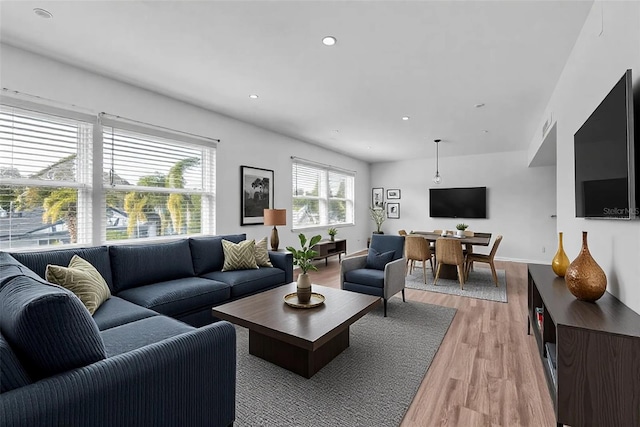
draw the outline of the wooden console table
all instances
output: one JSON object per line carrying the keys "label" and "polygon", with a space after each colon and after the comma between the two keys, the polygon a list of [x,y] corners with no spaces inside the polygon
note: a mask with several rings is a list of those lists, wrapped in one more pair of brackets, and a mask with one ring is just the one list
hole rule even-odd
{"label": "wooden console table", "polygon": [[325,265],[328,265],[328,258],[337,254],[340,262],[342,254],[346,254],[346,246],[347,242],[346,239],[335,239],[334,241],[328,240],[323,240],[316,244],[312,249],[319,253],[317,256],[313,258],[314,260],[321,259],[325,259]]}
{"label": "wooden console table", "polygon": [[549,265],[528,264],[528,333],[533,332],[554,406],[557,425],[586,426],[640,426],[640,316],[609,293],[605,293],[597,302],[591,303],[577,300],[567,289],[564,279],[556,276]]}

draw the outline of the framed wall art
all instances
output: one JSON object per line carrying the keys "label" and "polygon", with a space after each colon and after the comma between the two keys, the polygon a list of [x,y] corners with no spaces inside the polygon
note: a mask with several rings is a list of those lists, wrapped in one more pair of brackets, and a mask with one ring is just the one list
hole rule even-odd
{"label": "framed wall art", "polygon": [[388,189],[387,191],[386,198],[389,199],[400,199],[401,197],[401,190],[399,189]]}
{"label": "framed wall art", "polygon": [[387,203],[386,207],[387,209],[387,217],[390,219],[399,219],[400,217],[400,204],[398,203]]}
{"label": "framed wall art", "polygon": [[374,209],[382,209],[384,206],[384,189],[382,188],[372,188],[372,203],[371,207]]}
{"label": "framed wall art", "polygon": [[241,166],[241,225],[260,225],[264,224],[264,209],[272,209],[274,205],[274,171],[266,169],[258,168],[247,166]]}

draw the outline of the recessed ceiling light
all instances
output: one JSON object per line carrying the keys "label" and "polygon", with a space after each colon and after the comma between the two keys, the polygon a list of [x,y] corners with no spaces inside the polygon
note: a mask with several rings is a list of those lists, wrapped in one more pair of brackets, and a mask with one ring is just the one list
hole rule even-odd
{"label": "recessed ceiling light", "polygon": [[476,108],[481,108],[485,106],[485,104],[483,103],[478,103],[473,106]]}
{"label": "recessed ceiling light", "polygon": [[33,11],[36,15],[42,18],[49,19],[53,17],[53,15],[48,11],[44,9],[40,8],[34,8]]}
{"label": "recessed ceiling light", "polygon": [[331,36],[326,36],[322,39],[322,43],[327,46],[331,46],[335,45],[337,41],[335,37]]}
{"label": "recessed ceiling light", "polygon": [[489,133],[489,130],[485,130],[487,129],[481,131],[486,134],[487,133]]}
{"label": "recessed ceiling light", "polygon": [[367,146],[367,149],[371,149],[371,146]]}
{"label": "recessed ceiling light", "polygon": [[402,119],[403,121],[407,121],[411,118],[408,116],[403,116]]}
{"label": "recessed ceiling light", "polygon": [[253,99],[257,99],[260,97],[256,94],[252,94],[248,96],[250,97],[249,98]]}

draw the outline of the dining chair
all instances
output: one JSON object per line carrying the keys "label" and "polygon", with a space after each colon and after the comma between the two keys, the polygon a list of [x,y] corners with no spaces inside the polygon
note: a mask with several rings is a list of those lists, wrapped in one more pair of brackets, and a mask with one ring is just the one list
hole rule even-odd
{"label": "dining chair", "polygon": [[413,272],[414,265],[416,261],[422,261],[423,276],[424,282],[426,285],[426,261],[428,260],[431,265],[432,275],[434,271],[433,259],[429,244],[427,240],[420,236],[413,236],[409,235],[405,237],[405,256],[407,259],[407,265],[409,273]]}
{"label": "dining chair", "polygon": [[441,268],[443,264],[456,266],[461,289],[462,289],[465,281],[465,258],[462,251],[462,245],[459,240],[452,238],[438,238],[436,241],[436,246],[437,268],[434,283],[436,286],[440,274]]}
{"label": "dining chair", "polygon": [[495,240],[491,250],[489,254],[485,254],[477,253],[468,254],[465,263],[465,275],[468,277],[469,272],[472,268],[474,262],[481,262],[488,263],[491,269],[494,282],[497,287],[498,283],[497,275],[494,263],[494,258],[501,241],[503,237],[502,235],[498,235]]}

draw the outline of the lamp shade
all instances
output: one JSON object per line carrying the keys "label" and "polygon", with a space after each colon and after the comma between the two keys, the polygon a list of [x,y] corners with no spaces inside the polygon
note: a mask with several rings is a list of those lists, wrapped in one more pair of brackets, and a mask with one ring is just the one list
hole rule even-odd
{"label": "lamp shade", "polygon": [[264,209],[264,225],[275,226],[286,225],[286,209]]}

